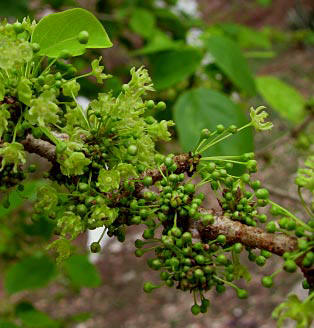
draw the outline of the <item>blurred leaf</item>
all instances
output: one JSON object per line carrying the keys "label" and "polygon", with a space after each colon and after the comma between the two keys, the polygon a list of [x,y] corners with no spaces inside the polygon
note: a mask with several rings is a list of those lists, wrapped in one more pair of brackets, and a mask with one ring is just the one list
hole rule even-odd
{"label": "blurred leaf", "polygon": [[191,48],[184,48],[176,50],[170,51],[157,54],[151,58],[151,71],[154,87],[158,90],[165,89],[178,83],[187,78],[195,72],[200,63],[202,58],[201,54],[198,50]]}
{"label": "blurred leaf", "polygon": [[154,34],[153,35],[150,39],[148,44],[141,48],[132,52],[131,53],[131,54],[136,55],[147,55],[162,51],[174,49],[179,47],[183,45],[183,41],[174,41],[166,34],[159,30],[155,30]]}
{"label": "blurred leaf", "polygon": [[27,16],[28,12],[28,1],[26,0],[15,0],[13,1],[0,1],[0,17],[4,17],[8,18],[9,17],[14,17],[19,19],[24,17]]}
{"label": "blurred leaf", "polygon": [[24,183],[24,191],[21,192],[16,190],[13,190],[9,193],[10,207],[7,209],[2,206],[0,206],[0,219],[7,216],[11,212],[19,207],[24,203],[25,199],[32,201],[35,200],[36,196],[36,191],[38,187],[44,184],[45,184],[45,182],[41,180],[37,180],[35,181],[29,181]]}
{"label": "blurred leaf", "polygon": [[23,231],[27,234],[33,236],[39,236],[48,240],[52,236],[55,226],[55,222],[54,222],[43,215],[40,219],[39,221],[34,222],[30,224],[23,224],[22,227]]}
{"label": "blurred leaf", "polygon": [[19,328],[19,326],[15,325],[15,324],[5,320],[1,320],[0,318],[0,328]]}
{"label": "blurred leaf", "polygon": [[213,36],[208,38],[205,38],[204,43],[206,47],[211,54],[214,58],[216,63],[221,69],[238,88],[246,93],[251,96],[255,94],[256,90],[255,83],[247,62],[240,49],[237,44],[228,38],[220,36]]}
{"label": "blurred leaf", "polygon": [[264,33],[252,28],[248,27],[244,25],[231,23],[225,23],[218,26],[222,28],[224,33],[226,33],[228,37],[232,38],[240,47],[245,49],[249,48],[270,49],[271,45],[270,38]]}
{"label": "blurred leaf", "polygon": [[36,328],[52,328],[59,327],[59,326],[58,322],[52,319],[51,317],[44,313],[39,311],[34,308],[26,309],[23,311],[19,311],[18,314],[19,319],[23,322],[23,327]]}
{"label": "blurred leaf", "polygon": [[[59,57],[62,53],[62,51],[66,50],[70,52],[72,56],[77,56],[83,54],[86,48],[107,48],[113,46],[107,34],[102,25],[93,14],[86,10],[81,8],[74,8],[62,12],[49,15],[40,20],[35,29],[32,38],[32,42],[38,43],[41,49],[39,53],[41,55],[45,55],[49,57]],[[78,34],[85,29],[89,34],[89,39],[87,44],[82,44],[78,42]]]}
{"label": "blurred leaf", "polygon": [[145,38],[149,38],[153,33],[155,26],[155,16],[149,11],[145,9],[141,8],[136,8],[132,13],[132,15],[129,23],[132,30],[136,33]]}
{"label": "blurred leaf", "polygon": [[272,4],[272,0],[256,0],[259,5],[264,7],[268,7],[269,6]]}
{"label": "blurred leaf", "polygon": [[289,120],[294,123],[298,123],[304,118],[305,114],[304,105],[305,107],[305,99],[296,89],[277,78],[272,76],[259,76],[256,80],[258,90],[268,104],[275,110],[280,113],[282,117]]}
{"label": "blurred leaf", "polygon": [[172,38],[185,40],[186,34],[189,28],[192,23],[192,19],[190,16],[188,19],[183,17],[183,15],[177,15],[170,10],[166,8],[155,8],[154,12],[157,18],[158,25],[162,30],[166,31],[170,31],[173,36],[174,37]]}
{"label": "blurred leaf", "polygon": [[48,284],[55,275],[55,264],[46,256],[43,255],[39,256],[35,256],[27,257],[20,261],[10,267],[6,273],[5,277],[4,286],[7,292],[11,294],[24,290],[41,288]]}
{"label": "blurred leaf", "polygon": [[[176,102],[174,115],[181,145],[184,151],[189,151],[193,150],[199,140],[200,132],[204,127],[210,130],[215,130],[217,124],[222,124],[227,127],[232,124],[234,124],[239,127],[249,122],[242,110],[228,98],[224,95],[216,91],[205,88],[198,88],[186,92],[181,95]],[[206,153],[212,155],[239,155],[253,150],[253,138],[251,129],[246,129],[238,134],[227,139],[210,148]]]}
{"label": "blurred leaf", "polygon": [[87,257],[82,255],[73,255],[65,261],[64,266],[65,264],[65,270],[69,278],[74,286],[79,287],[98,287],[101,283],[101,278],[99,273],[94,265],[89,262]]}

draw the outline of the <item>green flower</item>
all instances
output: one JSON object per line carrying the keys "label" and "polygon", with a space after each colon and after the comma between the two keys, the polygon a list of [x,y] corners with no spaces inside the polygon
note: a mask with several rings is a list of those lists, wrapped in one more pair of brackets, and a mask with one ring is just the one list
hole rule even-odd
{"label": "green flower", "polygon": [[58,200],[57,191],[53,188],[47,185],[38,188],[37,193],[37,198],[34,207],[35,210],[41,211],[48,214],[57,206],[58,202]]}
{"label": "green flower", "polygon": [[102,192],[109,192],[115,189],[119,189],[120,179],[120,172],[117,170],[113,170],[115,169],[109,170],[101,169],[98,178],[98,183],[97,185]]}
{"label": "green flower", "polygon": [[93,60],[91,65],[92,67],[92,74],[96,79],[98,83],[102,83],[103,81],[104,80],[112,77],[112,75],[107,74],[103,73],[104,67],[99,65],[101,59],[102,59],[101,57],[98,59]]}
{"label": "green flower", "polygon": [[38,98],[31,100],[30,104],[30,108],[26,115],[27,120],[32,124],[37,124],[40,126],[45,126],[49,124],[53,124],[57,123],[59,119],[58,114],[60,111],[59,107],[54,103],[55,99],[55,95],[53,91],[48,90],[42,93]]}
{"label": "green flower", "polygon": [[91,226],[96,227],[100,227],[104,226],[108,228],[108,227],[112,225],[112,224],[118,216],[118,209],[114,208],[109,208],[108,206],[104,205],[93,206],[92,216],[88,219],[88,222]]}
{"label": "green flower", "polygon": [[312,192],[314,192],[314,156],[310,156],[305,162],[305,166],[308,168],[299,168],[297,172],[296,183],[299,187],[302,187],[307,189]]}
{"label": "green flower", "polygon": [[80,84],[75,81],[77,80],[70,80],[63,84],[62,89],[63,87],[63,94],[66,96],[73,97],[71,96],[75,97],[77,96],[80,89]]}
{"label": "green flower", "polygon": [[91,161],[85,157],[84,153],[80,152],[75,152],[67,151],[63,154],[58,156],[57,160],[60,164],[62,173],[67,176],[71,176],[80,175],[84,174],[84,168],[89,165]]}
{"label": "green flower", "polygon": [[314,304],[313,300],[307,299],[303,302],[295,295],[290,295],[287,300],[282,303],[276,307],[272,314],[273,318],[278,320],[277,323],[278,328],[284,327],[285,319],[291,319],[297,322],[296,328],[306,328],[310,327],[314,319]]}
{"label": "green flower", "polygon": [[26,163],[26,161],[24,149],[23,145],[17,142],[9,143],[5,142],[7,143],[4,143],[2,148],[0,148],[0,157],[2,157],[2,165],[0,169],[1,172],[7,164],[14,164],[13,170],[16,174],[18,165],[22,165]]}
{"label": "green flower", "polygon": [[57,227],[60,229],[62,238],[63,237],[68,237],[73,240],[74,239],[80,234],[84,232],[86,228],[86,224],[82,221],[80,216],[74,214],[73,212],[68,211],[64,213],[62,217],[58,219],[57,223]]}
{"label": "green flower", "polygon": [[250,115],[252,123],[256,130],[259,131],[268,130],[272,128],[273,126],[274,125],[270,122],[264,122],[267,117],[268,117],[268,113],[262,110],[266,108],[265,106],[260,106],[255,109],[252,106],[250,109]]}

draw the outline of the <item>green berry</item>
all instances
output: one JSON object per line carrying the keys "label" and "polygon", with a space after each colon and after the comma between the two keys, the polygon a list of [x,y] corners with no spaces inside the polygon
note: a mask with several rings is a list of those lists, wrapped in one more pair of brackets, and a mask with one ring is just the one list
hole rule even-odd
{"label": "green berry", "polygon": [[264,266],[266,262],[266,258],[264,256],[260,255],[261,256],[257,256],[257,258],[255,260],[256,264],[260,266]]}
{"label": "green berry", "polygon": [[31,45],[34,53],[38,53],[40,50],[40,45],[37,43],[32,43]]}
{"label": "green berry", "polygon": [[143,180],[143,182],[144,186],[148,187],[152,185],[153,184],[153,180],[151,176],[145,176]]}
{"label": "green berry", "polygon": [[205,260],[205,257],[204,256],[199,254],[199,255],[196,256],[195,259],[196,262],[201,265],[204,264]]}
{"label": "green berry", "polygon": [[166,109],[166,103],[162,101],[161,101],[157,103],[156,108],[158,110],[162,111]]}
{"label": "green berry", "polygon": [[24,29],[21,23],[20,22],[16,22],[13,24],[13,28],[15,32],[16,33],[18,34],[23,32],[24,30]]}
{"label": "green berry", "polygon": [[149,109],[153,109],[155,106],[155,104],[153,100],[148,100],[146,103],[146,108]]}
{"label": "green berry", "polygon": [[268,199],[269,197],[269,191],[267,189],[263,188],[259,189],[255,192],[256,197],[259,199]]}
{"label": "green berry", "polygon": [[239,254],[240,253],[241,253],[243,249],[243,245],[240,243],[235,243],[233,246],[234,251]]}
{"label": "green berry", "polygon": [[89,39],[89,33],[86,31],[81,31],[78,35],[78,40],[80,44],[87,44]]}
{"label": "green berry", "polygon": [[261,280],[263,286],[267,288],[271,288],[273,285],[273,280],[271,276],[264,276]]}
{"label": "green berry", "polygon": [[177,227],[173,227],[171,230],[171,234],[175,237],[179,238],[180,237],[182,233],[181,229]]}
{"label": "green berry", "polygon": [[201,312],[201,308],[198,304],[194,304],[191,308],[191,311],[193,315],[197,315]]}
{"label": "green berry", "polygon": [[240,299],[246,299],[248,296],[248,292],[246,290],[242,289],[237,289],[237,297]]}
{"label": "green berry", "polygon": [[135,145],[130,145],[127,150],[128,154],[132,156],[135,156],[137,154],[138,150],[137,146]]}
{"label": "green berry", "polygon": [[226,236],[224,235],[219,235],[217,238],[217,242],[223,245],[226,243]]}
{"label": "green berry", "polygon": [[225,265],[227,264],[227,259],[225,255],[223,254],[219,255],[218,255],[216,259],[216,261],[218,264]]}
{"label": "green berry", "polygon": [[143,289],[145,293],[150,293],[155,289],[159,287],[160,286],[155,285],[150,282],[145,282],[147,283],[144,283]]}
{"label": "green berry", "polygon": [[201,130],[200,139],[207,139],[209,138],[211,133],[210,132],[206,127],[205,129],[203,129]]}
{"label": "green berry", "polygon": [[186,184],[185,183],[184,190],[187,194],[191,194],[195,192],[195,185],[190,183]]}
{"label": "green berry", "polygon": [[296,263],[292,260],[286,260],[284,264],[284,270],[290,273],[292,273],[296,271],[297,267]]}
{"label": "green berry", "polygon": [[220,124],[216,126],[217,133],[220,134],[224,132],[225,131],[225,127],[221,124]]}
{"label": "green berry", "polygon": [[90,245],[90,249],[92,253],[99,253],[101,250],[101,246],[98,242],[94,242]]}
{"label": "green berry", "polygon": [[267,223],[266,227],[266,231],[270,233],[274,233],[277,229],[276,225],[274,221],[271,221]]}

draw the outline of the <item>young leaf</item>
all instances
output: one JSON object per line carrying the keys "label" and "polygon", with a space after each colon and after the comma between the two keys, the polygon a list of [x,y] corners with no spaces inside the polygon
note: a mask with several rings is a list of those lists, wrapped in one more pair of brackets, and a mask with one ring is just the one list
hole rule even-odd
{"label": "young leaf", "polygon": [[272,76],[261,76],[256,79],[257,87],[259,92],[270,106],[275,110],[279,112],[282,117],[285,118],[294,123],[298,123],[304,118],[305,114],[305,99],[296,89],[277,78]]}
{"label": "young leaf", "polygon": [[[242,110],[225,96],[218,92],[204,88],[198,88],[184,93],[180,96],[175,105],[175,120],[181,145],[184,151],[188,151],[193,150],[200,136],[200,131],[204,128],[211,130],[215,129],[217,124],[222,124],[227,127],[232,124],[234,124],[239,127],[249,122]],[[237,155],[252,151],[253,147],[252,129],[248,129],[212,147],[208,150],[208,154],[223,155]]]}
{"label": "young leaf", "polygon": [[41,288],[47,285],[55,275],[55,265],[47,256],[41,255],[43,256],[35,256],[27,257],[13,265],[9,269],[6,273],[4,283],[5,290],[10,294],[25,290]]}
{"label": "young leaf", "polygon": [[74,286],[81,287],[95,287],[99,286],[101,282],[101,278],[99,273],[93,264],[89,262],[86,256],[80,255],[74,255],[67,259],[64,265],[65,265],[65,270],[69,278]]}
{"label": "young leaf", "polygon": [[205,39],[204,43],[209,52],[214,58],[216,63],[221,69],[239,89],[243,90],[246,93],[251,96],[255,95],[256,91],[255,83],[247,62],[237,44],[228,38],[220,36],[213,36]]}
{"label": "young leaf", "polygon": [[[105,30],[99,21],[93,15],[93,14],[82,8],[74,8],[62,12],[49,15],[45,17],[37,24],[32,37],[32,42],[40,44],[40,55],[45,55],[49,57],[59,57],[65,49],[73,56],[77,56],[83,54],[86,48],[107,48],[113,46]],[[78,36],[81,31],[88,31],[89,37],[87,44],[83,44],[78,41]]]}
{"label": "young leaf", "polygon": [[198,50],[191,48],[181,48],[181,49],[163,52],[156,55],[152,57],[151,62],[152,77],[154,86],[157,90],[165,89],[178,83],[187,78],[194,73],[198,66],[202,58],[201,54]]}
{"label": "young leaf", "polygon": [[149,38],[153,33],[155,26],[155,16],[149,11],[145,9],[141,8],[136,8],[133,12],[129,23],[132,30],[136,33],[145,38]]}

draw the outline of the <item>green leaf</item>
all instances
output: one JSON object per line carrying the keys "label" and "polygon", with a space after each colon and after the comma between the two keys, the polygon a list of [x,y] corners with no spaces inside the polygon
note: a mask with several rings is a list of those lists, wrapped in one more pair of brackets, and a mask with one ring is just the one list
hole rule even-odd
{"label": "green leaf", "polygon": [[36,328],[52,328],[59,327],[59,326],[58,322],[54,320],[49,316],[46,314],[35,309],[30,307],[29,309],[22,310],[18,311],[17,315],[22,322],[23,323],[23,327]]}
{"label": "green leaf", "polygon": [[300,122],[305,116],[305,111],[304,109],[306,100],[304,98],[296,89],[277,78],[272,76],[261,76],[256,79],[257,87],[259,92],[270,106],[275,110],[280,113],[282,117],[294,123]]}
{"label": "green leaf", "polygon": [[151,66],[152,76],[154,87],[158,90],[165,89],[174,85],[178,83],[192,75],[198,67],[201,61],[202,57],[201,53],[197,50],[193,48],[184,48],[176,50],[168,51],[152,56],[151,61]]}
{"label": "green leaf", "polygon": [[154,53],[168,50],[178,48],[183,45],[183,41],[175,41],[170,38],[167,34],[159,30],[155,29],[154,33],[150,39],[149,38],[149,43],[147,44],[143,47],[137,50],[132,52],[133,55],[147,55],[152,54]]}
{"label": "green leaf", "polygon": [[149,11],[145,9],[141,8],[136,8],[133,12],[129,23],[132,30],[136,33],[145,38],[149,38],[153,33],[155,26],[155,16]]}
{"label": "green leaf", "polygon": [[1,206],[0,207],[0,219],[6,217],[14,210],[22,205],[26,199],[33,201],[35,200],[36,196],[36,191],[38,187],[43,185],[45,181],[39,180],[35,181],[28,181],[23,184],[25,189],[21,192],[16,190],[13,190],[9,193],[10,207],[7,209]]}
{"label": "green leaf", "polygon": [[[86,48],[107,48],[113,46],[106,32],[101,24],[93,14],[86,10],[81,8],[74,8],[62,12],[49,15],[40,20],[35,29],[32,38],[32,42],[38,43],[40,46],[40,55],[45,55],[49,57],[59,57],[65,49],[67,51],[73,56],[77,56],[83,54]],[[87,44],[82,44],[78,42],[78,34],[82,31],[87,31],[89,34],[89,39]]]}
{"label": "green leaf", "polygon": [[[186,92],[181,95],[176,102],[174,116],[179,136],[179,140],[184,151],[188,151],[193,150],[199,140],[200,132],[204,127],[210,130],[214,130],[217,124],[222,124],[227,127],[232,124],[234,124],[239,127],[249,123],[243,111],[227,97],[219,92],[204,88],[198,88]],[[223,141],[210,148],[206,154],[225,155],[237,155],[252,151],[253,147],[252,129],[245,129],[238,134]]]}
{"label": "green leaf", "polygon": [[14,1],[10,1],[6,2],[4,1],[0,1],[0,17],[4,18],[9,17],[22,18],[26,16],[28,12],[28,1],[26,0],[16,0]]}
{"label": "green leaf", "polygon": [[101,283],[101,278],[99,273],[94,265],[89,262],[86,256],[80,255],[74,255],[65,261],[65,270],[73,285],[77,287],[98,287]]}
{"label": "green leaf", "polygon": [[210,53],[214,58],[216,63],[221,69],[238,88],[246,93],[251,96],[255,94],[256,90],[255,83],[247,62],[237,44],[228,38],[220,36],[212,36],[204,40],[204,44]]}
{"label": "green leaf", "polygon": [[46,286],[52,279],[55,275],[55,266],[53,262],[47,256],[41,255],[43,256],[35,256],[27,257],[13,265],[9,269],[6,273],[5,277],[4,286],[7,292],[11,294],[25,290],[34,289],[40,288]]}
{"label": "green leaf", "polygon": [[217,26],[223,30],[224,34],[225,33],[238,44],[240,48],[249,49],[247,48],[271,49],[271,42],[269,36],[262,32],[256,29],[254,29],[244,25],[231,23],[224,23]]}
{"label": "green leaf", "polygon": [[31,87],[30,87],[32,83],[28,79],[23,77],[18,84],[17,88],[18,98],[19,100],[25,104],[25,105],[30,106],[30,102],[32,97],[32,91]]}
{"label": "green leaf", "polygon": [[2,320],[0,320],[0,328],[19,328],[19,326],[15,325],[15,324],[8,321]]}

